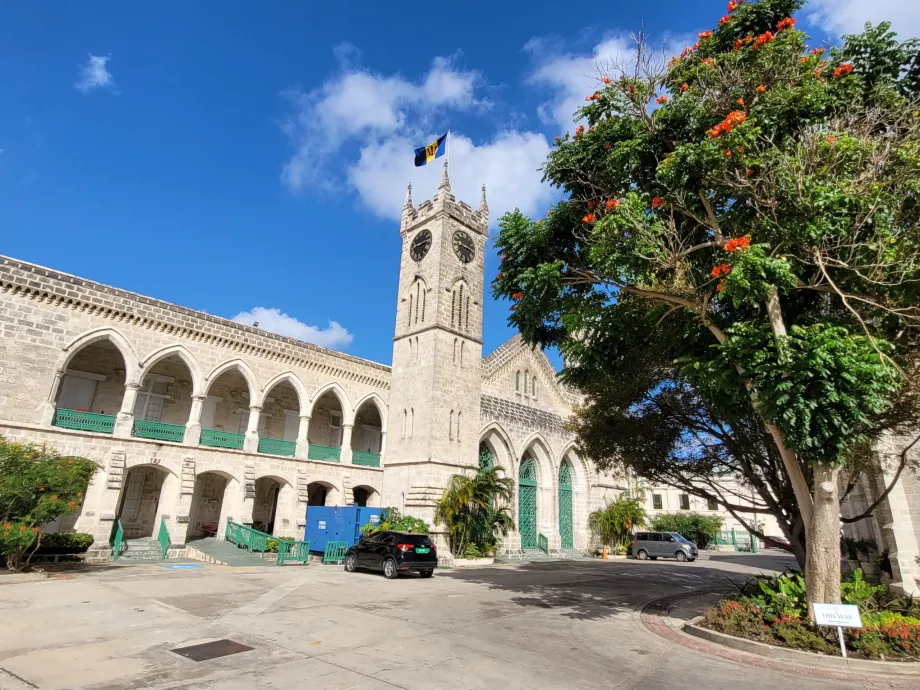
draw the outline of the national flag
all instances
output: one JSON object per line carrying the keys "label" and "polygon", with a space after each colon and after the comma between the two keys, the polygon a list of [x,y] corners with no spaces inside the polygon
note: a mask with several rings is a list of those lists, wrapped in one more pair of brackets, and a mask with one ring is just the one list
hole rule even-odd
{"label": "national flag", "polygon": [[415,167],[422,166],[445,154],[446,146],[446,142],[448,134],[445,134],[429,145],[415,149]]}

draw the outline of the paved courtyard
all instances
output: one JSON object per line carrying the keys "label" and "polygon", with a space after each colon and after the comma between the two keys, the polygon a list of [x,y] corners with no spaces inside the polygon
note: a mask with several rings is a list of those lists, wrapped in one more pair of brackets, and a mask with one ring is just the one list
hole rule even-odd
{"label": "paved courtyard", "polygon": [[[774,553],[754,555],[720,554],[696,562],[580,561],[441,571],[429,581],[414,577],[390,581],[375,573],[346,574],[340,567],[229,568],[221,566],[101,565],[63,572],[51,579],[23,581],[21,577],[0,576],[0,662],[0,690],[71,688],[307,688],[318,690],[353,688],[467,689],[566,688],[839,688],[849,683],[806,678],[788,668],[786,673],[710,656],[653,633],[638,614],[644,604],[675,593],[729,588],[752,573],[793,564],[792,560]],[[253,649],[200,662],[178,655],[174,649],[224,638]],[[677,607],[671,615],[692,617],[694,606]],[[909,687],[881,682],[870,687]]]}

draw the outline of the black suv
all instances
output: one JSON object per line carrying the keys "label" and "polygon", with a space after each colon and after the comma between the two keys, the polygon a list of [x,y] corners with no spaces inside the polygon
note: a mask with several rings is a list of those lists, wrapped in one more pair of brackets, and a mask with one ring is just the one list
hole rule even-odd
{"label": "black suv", "polygon": [[427,535],[397,531],[383,531],[368,535],[363,535],[361,540],[347,551],[345,557],[345,571],[354,572],[360,568],[382,570],[385,577],[392,579],[398,577],[400,572],[417,571],[424,577],[431,577],[438,563],[436,546]]}

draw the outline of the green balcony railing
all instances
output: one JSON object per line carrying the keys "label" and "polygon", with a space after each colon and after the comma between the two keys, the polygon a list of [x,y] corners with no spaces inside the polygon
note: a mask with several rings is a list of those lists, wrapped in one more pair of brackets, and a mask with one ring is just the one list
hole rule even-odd
{"label": "green balcony railing", "polygon": [[116,416],[85,412],[69,409],[56,409],[52,425],[63,428],[97,432],[112,434],[116,420]]}
{"label": "green balcony railing", "polygon": [[221,448],[242,450],[244,441],[244,435],[235,433],[208,429],[201,429],[200,445]]}
{"label": "green balcony railing", "polygon": [[258,452],[268,454],[288,456],[295,456],[296,442],[267,438],[259,438]]}
{"label": "green balcony railing", "polygon": [[375,453],[360,451],[353,451],[352,460],[352,464],[373,467],[380,467],[380,453]]}
{"label": "green balcony railing", "polygon": [[308,459],[331,462],[340,462],[341,454],[341,449],[336,447],[329,447],[311,444],[309,447],[308,455]]}
{"label": "green balcony railing", "polygon": [[185,425],[168,424],[149,420],[135,420],[132,432],[132,436],[158,440],[177,442],[183,442],[185,431]]}

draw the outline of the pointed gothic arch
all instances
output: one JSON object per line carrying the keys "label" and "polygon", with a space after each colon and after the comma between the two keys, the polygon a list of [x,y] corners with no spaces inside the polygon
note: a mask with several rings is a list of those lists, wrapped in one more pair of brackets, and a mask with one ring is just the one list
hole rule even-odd
{"label": "pointed gothic arch", "polygon": [[177,344],[163,347],[151,353],[139,363],[140,367],[139,382],[143,381],[145,376],[160,362],[172,356],[178,357],[188,369],[192,380],[191,396],[203,395],[205,379],[201,365],[197,358],[185,347]]}
{"label": "pointed gothic arch", "polygon": [[214,383],[220,376],[228,371],[235,369],[244,379],[249,389],[249,394],[250,406],[261,405],[261,390],[256,375],[249,365],[241,359],[237,358],[225,362],[217,366],[209,373],[205,379],[205,393],[206,395]]}
{"label": "pointed gothic arch", "polygon": [[427,283],[423,277],[416,275],[410,285],[408,292],[408,297],[409,305],[407,326],[410,327],[426,323],[427,316],[427,294],[429,290]]}
{"label": "pointed gothic arch", "polygon": [[502,468],[505,475],[513,477],[517,476],[517,464],[514,453],[514,447],[506,430],[497,422],[492,422],[483,427],[479,432],[480,449],[484,446],[488,448],[494,457],[495,464]]}
{"label": "pointed gothic arch", "polygon": [[265,385],[262,398],[268,397],[274,387],[284,382],[289,383],[294,390],[297,396],[301,414],[305,414],[305,410],[310,402],[310,397],[303,382],[291,370],[277,375],[273,378]]}
{"label": "pointed gothic arch", "polygon": [[137,382],[140,369],[136,353],[126,337],[117,330],[109,327],[104,327],[91,330],[77,337],[62,349],[65,355],[58,370],[66,370],[69,364],[81,350],[100,341],[108,340],[120,353],[125,365],[125,382]]}
{"label": "pointed gothic arch", "polygon": [[354,407],[353,413],[355,417],[363,406],[368,403],[372,404],[376,407],[381,420],[383,430],[387,429],[388,410],[387,406],[377,392],[372,392],[367,394],[358,400]]}
{"label": "pointed gothic arch", "polygon": [[354,419],[353,414],[353,407],[349,399],[347,394],[340,384],[336,382],[331,382],[321,387],[315,391],[309,403],[309,413],[312,418],[317,402],[327,393],[332,393],[337,399],[341,409],[343,418],[342,424],[352,424]]}
{"label": "pointed gothic arch", "polygon": [[472,296],[472,291],[464,278],[457,278],[451,287],[451,327],[461,332],[469,332],[470,328],[469,322],[470,308],[470,304]]}

